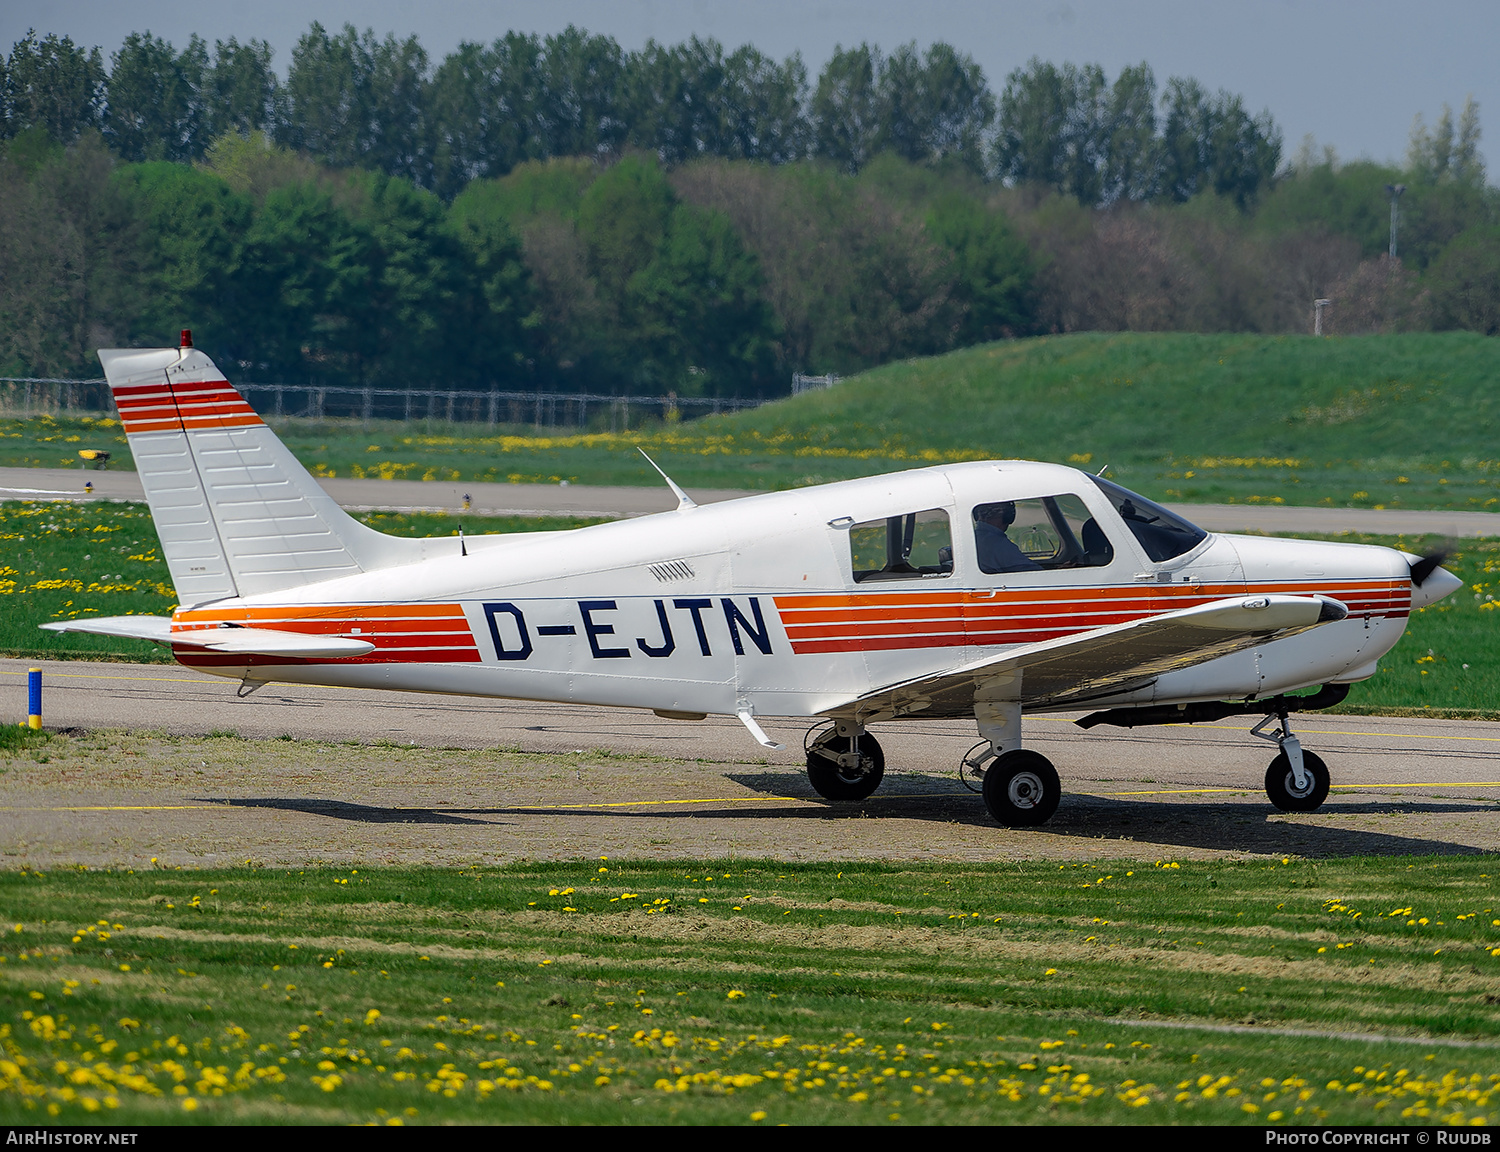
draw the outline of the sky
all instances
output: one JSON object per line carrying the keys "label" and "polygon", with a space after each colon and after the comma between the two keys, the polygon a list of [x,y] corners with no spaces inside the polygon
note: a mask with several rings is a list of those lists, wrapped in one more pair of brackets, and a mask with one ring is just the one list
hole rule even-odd
{"label": "sky", "polygon": [[490,41],[509,30],[550,34],[571,24],[613,37],[628,51],[651,39],[672,44],[693,35],[717,38],[728,50],[747,42],[776,59],[800,51],[813,77],[836,46],[869,42],[888,50],[903,43],[945,41],[974,56],[998,96],[1007,74],[1032,59],[1101,64],[1111,81],[1122,67],[1147,61],[1162,87],[1169,76],[1194,76],[1207,87],[1241,94],[1250,112],[1269,109],[1282,130],[1288,159],[1308,133],[1345,159],[1400,160],[1416,113],[1433,123],[1446,102],[1457,112],[1471,94],[1479,103],[1481,125],[1495,125],[1480,149],[1488,157],[1500,157],[1500,4],[1487,0],[1160,0],[745,0],[427,0],[260,0],[253,4],[205,0],[10,0],[0,6],[0,46],[7,48],[32,28],[101,47],[107,59],[130,31],[150,31],[181,47],[194,32],[208,40],[261,38],[270,43],[283,76],[297,39],[314,19],[335,30],[347,22],[383,34],[417,35],[435,62],[464,40]]}

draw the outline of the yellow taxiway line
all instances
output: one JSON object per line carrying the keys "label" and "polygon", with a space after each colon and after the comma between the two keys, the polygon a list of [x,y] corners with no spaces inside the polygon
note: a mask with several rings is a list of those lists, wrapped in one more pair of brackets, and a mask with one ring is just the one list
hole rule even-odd
{"label": "yellow taxiway line", "polygon": [[[809,797],[783,796],[741,796],[737,797],[646,800],[535,805],[494,805],[493,810],[510,812],[602,809],[744,803],[820,803]],[[222,810],[236,805],[232,799],[210,804],[31,807],[27,806],[0,806],[0,812],[96,812]],[[1330,790],[1373,791],[1395,788],[1411,789],[1430,788],[1500,788],[1500,781],[1482,782],[1435,782],[1392,784],[1333,784]],[[1141,790],[1071,794],[1104,797],[1254,793],[1261,791],[1253,786],[1165,790]],[[967,795],[959,792],[872,795],[868,800],[947,799]],[[435,807],[415,804],[400,806],[407,809],[440,812],[472,812],[491,810],[461,807]]]}

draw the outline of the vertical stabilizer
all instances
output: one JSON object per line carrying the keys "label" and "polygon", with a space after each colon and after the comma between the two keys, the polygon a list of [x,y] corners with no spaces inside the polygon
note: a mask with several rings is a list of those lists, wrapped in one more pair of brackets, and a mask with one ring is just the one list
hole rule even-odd
{"label": "vertical stabilizer", "polygon": [[158,531],[177,594],[185,606],[230,597],[277,591],[404,562],[419,557],[422,542],[388,537],[356,522],[338,507],[203,353],[187,346],[179,349],[103,350],[99,352]]}

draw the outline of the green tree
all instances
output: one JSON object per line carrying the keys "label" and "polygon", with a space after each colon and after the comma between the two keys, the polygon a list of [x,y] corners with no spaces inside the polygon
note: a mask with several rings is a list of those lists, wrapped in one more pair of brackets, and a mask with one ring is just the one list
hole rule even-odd
{"label": "green tree", "polygon": [[136,277],[137,224],[122,192],[110,178],[115,160],[96,131],[87,131],[64,149],[39,126],[12,140],[0,160],[0,362],[20,374],[71,375],[87,372],[94,348],[112,346],[128,337],[141,296]]}
{"label": "green tree", "polygon": [[630,280],[652,260],[664,236],[674,201],[673,192],[657,164],[638,156],[629,156],[600,175],[585,191],[579,204],[579,227],[587,245],[591,271],[600,284],[602,292],[619,313],[624,311]]}
{"label": "green tree", "polygon": [[1107,204],[1123,201],[1146,201],[1158,195],[1162,173],[1162,150],[1155,117],[1156,89],[1154,74],[1147,63],[1124,68],[1111,86],[1107,109],[1108,127],[1103,164],[1102,201]]}
{"label": "green tree", "polygon": [[207,146],[212,131],[204,91],[208,63],[205,43],[195,34],[180,54],[167,42],[148,33],[131,33],[112,57],[104,130],[106,138],[123,158],[129,161],[159,160],[178,161],[197,159]]}
{"label": "green tree", "polygon": [[5,135],[10,138],[34,126],[46,132],[52,139],[65,144],[76,140],[84,131],[101,126],[106,102],[106,74],[98,47],[85,51],[68,37],[51,34],[41,39],[33,29],[13,45],[5,70]]}
{"label": "green tree", "polygon": [[518,163],[543,156],[546,147],[545,128],[541,122],[542,48],[539,38],[511,32],[488,47],[465,41],[439,65],[431,85],[430,104],[436,140],[435,189],[451,198],[472,181],[505,175]]}
{"label": "green tree", "polygon": [[881,63],[877,82],[880,129],[876,149],[889,149],[911,163],[933,163],[952,158],[977,174],[984,170],[983,140],[996,115],[996,103],[979,66],[968,56],[941,42],[931,45],[924,58],[919,56],[914,43],[899,48]]}
{"label": "green tree", "polygon": [[729,126],[725,117],[726,66],[721,45],[715,39],[699,40],[695,35],[683,44],[665,47],[650,39],[642,50],[627,57],[624,78],[630,121],[630,142],[637,147],[654,152],[663,163],[676,164],[700,155],[722,155],[727,151]]}
{"label": "green tree", "polygon": [[1212,97],[1195,79],[1172,78],[1162,99],[1165,110],[1163,192],[1181,202],[1207,190],[1233,200],[1242,210],[1248,208],[1262,191],[1270,188],[1281,156],[1281,136],[1267,110],[1252,118],[1245,112],[1241,98],[1222,90]]}
{"label": "green tree", "polygon": [[432,142],[428,116],[429,61],[415,34],[402,41],[389,34],[370,51],[369,108],[370,139],[363,163],[390,176],[403,178],[420,187],[429,187],[433,181]]}
{"label": "green tree", "polygon": [[1415,118],[1409,140],[1406,170],[1413,181],[1428,184],[1451,182],[1482,189],[1485,182],[1484,160],[1477,150],[1481,135],[1477,104],[1471,96],[1466,99],[1461,115],[1456,139],[1451,108],[1445,103],[1437,123],[1432,129],[1428,129],[1420,112]]}
{"label": "green tree", "polygon": [[544,145],[539,153],[543,157],[582,156],[603,157],[617,152],[625,142],[629,128],[623,95],[625,65],[622,50],[611,37],[593,36],[571,25],[562,32],[546,38],[543,45],[540,118],[544,127]]}
{"label": "green tree", "polygon": [[213,65],[205,75],[203,99],[206,105],[210,136],[215,138],[231,133],[243,136],[275,129],[280,115],[281,93],[279,81],[272,67],[272,48],[264,41],[253,39],[242,45],[232,36],[228,41],[216,41]]}
{"label": "green tree", "polygon": [[231,334],[230,357],[266,372],[300,381],[314,375],[338,383],[360,379],[361,354],[369,350],[360,338],[375,280],[375,256],[369,230],[358,225],[321,184],[308,180],[271,189],[260,206],[244,241],[241,319]]}
{"label": "green tree", "polygon": [[286,121],[277,128],[276,140],[295,150],[305,151],[339,168],[358,165],[371,148],[370,127],[373,110],[372,84],[376,43],[370,30],[362,37],[348,23],[336,38],[315,21],[294,47],[286,88]]}
{"label": "green tree", "polygon": [[620,383],[635,388],[730,392],[737,389],[767,387],[775,329],[774,316],[762,298],[759,266],[723,215],[679,202],[661,169],[648,158],[628,157],[593,181],[580,200],[578,222],[608,330],[607,356]]}
{"label": "green tree", "polygon": [[1439,327],[1467,329],[1489,335],[1500,335],[1500,226],[1485,224],[1470,228],[1454,238],[1432,264],[1425,279],[1431,290]]}
{"label": "green tree", "polygon": [[474,383],[515,384],[520,377],[529,375],[527,362],[538,344],[539,328],[543,320],[538,295],[524,257],[522,243],[501,205],[491,198],[475,197],[460,209],[456,203],[448,213],[444,227],[463,246],[462,278],[479,291],[461,287],[454,317],[458,325],[447,342],[456,360],[464,363]]}
{"label": "green tree", "polygon": [[854,174],[875,156],[881,129],[877,81],[880,64],[880,50],[863,43],[857,48],[845,49],[838,45],[819,76],[810,108],[815,155],[831,162],[843,171]]}
{"label": "green tree", "polygon": [[229,133],[219,137],[208,148],[198,166],[215,174],[237,193],[247,196],[259,206],[273,189],[295,183],[316,181],[327,176],[329,171],[306,156],[275,145],[261,130],[244,135]]}
{"label": "green tree", "polygon": [[800,54],[794,53],[779,65],[750,46],[745,44],[726,59],[721,130],[721,154],[736,159],[757,160],[779,165],[804,158],[810,146],[810,127],[803,110],[807,100],[808,77]]}
{"label": "green tree", "polygon": [[1260,200],[1254,219],[1258,230],[1275,235],[1307,230],[1333,236],[1349,236],[1358,243],[1362,257],[1372,259],[1389,250],[1389,199],[1385,185],[1401,182],[1402,174],[1396,169],[1363,160],[1340,166],[1330,157],[1317,164],[1310,155],[1294,167]]}
{"label": "green tree", "polygon": [[963,309],[963,320],[954,342],[960,346],[1030,333],[1035,325],[1035,291],[1032,259],[1029,247],[1001,212],[972,196],[950,195],[938,198],[928,213],[929,234],[952,253],[953,296]]}
{"label": "green tree", "polygon": [[237,323],[236,311],[242,302],[235,293],[243,241],[250,224],[253,204],[211,173],[182,164],[160,161],[120,167],[114,175],[139,229],[136,287],[141,307],[133,319],[132,337],[151,344],[169,343],[180,328],[192,328],[201,345],[215,350],[229,327]]}
{"label": "green tree", "polygon": [[1040,183],[1072,196],[1082,204],[1095,205],[1105,197],[1105,171],[1110,145],[1109,88],[1099,65],[1057,67],[1034,57],[1025,68],[1011,72],[1000,100],[999,129],[994,145],[994,165],[1001,178],[1011,184]]}
{"label": "green tree", "polygon": [[739,394],[763,392],[773,389],[775,319],[762,294],[762,279],[756,259],[747,251],[724,215],[679,203],[673,206],[654,258],[631,280],[629,310],[635,323],[643,377],[661,387],[673,387],[685,394]]}
{"label": "green tree", "polygon": [[609,346],[608,329],[596,284],[590,273],[587,249],[577,224],[583,193],[600,173],[595,164],[585,156],[524,162],[500,180],[474,181],[455,199],[449,213],[450,223],[465,231],[490,229],[502,222],[520,238],[529,284],[535,295],[537,324],[527,328],[528,346],[534,351],[534,379],[566,390],[598,372],[605,381],[617,378],[604,351]]}

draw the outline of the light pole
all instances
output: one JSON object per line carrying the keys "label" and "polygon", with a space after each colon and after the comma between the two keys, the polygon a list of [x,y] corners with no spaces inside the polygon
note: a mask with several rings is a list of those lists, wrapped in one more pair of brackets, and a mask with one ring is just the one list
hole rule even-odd
{"label": "light pole", "polygon": [[1315,320],[1314,335],[1320,337],[1323,335],[1322,326],[1323,315],[1324,309],[1331,304],[1331,300],[1327,299],[1318,299],[1314,301],[1315,315]]}
{"label": "light pole", "polygon": [[1390,196],[1391,206],[1389,256],[1393,263],[1397,257],[1398,200],[1407,188],[1404,184],[1386,184],[1386,189]]}

